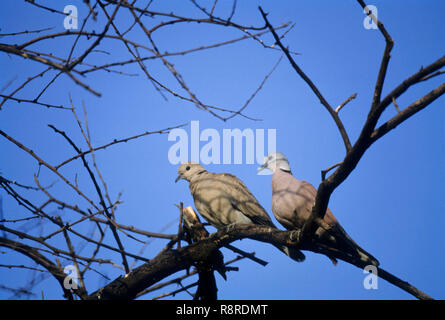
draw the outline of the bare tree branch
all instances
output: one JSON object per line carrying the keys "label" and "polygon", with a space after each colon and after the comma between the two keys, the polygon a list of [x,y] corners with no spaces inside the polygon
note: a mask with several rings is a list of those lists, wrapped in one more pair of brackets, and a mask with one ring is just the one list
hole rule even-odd
{"label": "bare tree branch", "polygon": [[[123,278],[119,278],[90,295],[87,299],[97,299],[101,300],[116,299],[132,299],[140,293],[160,280],[172,274],[190,267],[197,261],[207,261],[212,253],[223,246],[237,240],[247,238],[273,244],[279,244],[296,247],[306,250],[310,250],[316,252],[320,252],[320,248],[316,243],[298,240],[299,237],[291,236],[296,231],[282,231],[270,227],[255,225],[240,225],[231,227],[229,231],[220,231],[211,235],[207,238],[177,250],[164,250],[158,254],[155,258],[132,271]],[[383,270],[379,269],[378,275],[392,284],[420,299],[431,299],[431,297],[406,282]],[[364,267],[363,263],[352,260],[343,254],[325,247],[325,253],[330,251],[332,255],[355,265],[360,268]]]}
{"label": "bare tree branch", "polygon": [[302,70],[297,64],[291,55],[288,49],[282,43],[279,37],[268,20],[266,14],[260,6],[259,9],[266,24],[269,29],[274,37],[276,42],[286,56],[291,65],[301,78],[306,82],[325,108],[329,113],[333,119],[340,133],[344,143],[347,153],[351,148],[351,144],[348,136],[343,124],[338,115],[332,107],[327,101],[312,81]]}
{"label": "bare tree branch", "polygon": [[67,299],[72,300],[73,298],[71,292],[64,287],[64,280],[66,275],[61,268],[57,266],[49,260],[43,255],[39,253],[36,249],[27,245],[14,241],[1,237],[0,238],[0,246],[6,247],[13,250],[21,253],[27,256],[33,260],[39,265],[45,268],[58,281],[62,288],[64,295]]}

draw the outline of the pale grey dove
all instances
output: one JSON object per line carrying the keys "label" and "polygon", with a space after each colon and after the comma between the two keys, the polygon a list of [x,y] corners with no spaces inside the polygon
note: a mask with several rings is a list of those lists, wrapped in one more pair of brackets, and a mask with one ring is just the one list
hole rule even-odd
{"label": "pale grey dove", "polygon": [[[289,163],[286,157],[280,152],[274,152],[265,157],[264,164],[257,170],[269,169],[273,172],[272,183],[272,210],[275,217],[286,229],[291,230],[300,229],[309,217],[310,217],[315,200],[317,190],[308,182],[296,179],[291,172]],[[320,227],[315,232],[320,242],[324,241],[331,246],[354,259],[357,259],[368,264],[378,266],[379,262],[370,254],[364,250],[354,242],[341,226],[328,207],[323,221],[331,228],[327,231]],[[335,264],[337,260],[331,258]]]}
{"label": "pale grey dove", "polygon": [[[253,224],[269,226],[276,228],[270,217],[242,181],[232,174],[224,173],[212,173],[205,170],[200,164],[192,162],[184,162],[178,169],[178,176],[176,180],[184,179],[188,181],[190,190],[193,197],[196,209],[209,223],[218,229],[235,224]],[[306,258],[303,253],[297,249],[284,246],[275,246],[280,250],[293,259],[297,261],[302,261]]]}

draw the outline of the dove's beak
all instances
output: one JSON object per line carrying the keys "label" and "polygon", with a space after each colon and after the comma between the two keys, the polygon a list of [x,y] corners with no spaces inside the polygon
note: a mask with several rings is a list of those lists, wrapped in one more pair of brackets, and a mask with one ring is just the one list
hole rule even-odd
{"label": "dove's beak", "polygon": [[182,177],[182,176],[180,173],[175,180],[175,183],[179,181]]}
{"label": "dove's beak", "polygon": [[267,162],[265,162],[262,166],[257,169],[257,173],[258,173],[263,170],[267,168]]}

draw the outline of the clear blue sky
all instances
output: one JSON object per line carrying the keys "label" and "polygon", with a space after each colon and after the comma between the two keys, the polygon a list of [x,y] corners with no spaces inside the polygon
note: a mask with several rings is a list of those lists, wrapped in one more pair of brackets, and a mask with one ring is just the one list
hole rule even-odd
{"label": "clear blue sky", "polygon": [[[371,147],[350,176],[332,195],[329,207],[352,238],[379,259],[382,267],[435,298],[445,299],[445,242],[442,235],[445,224],[444,192],[445,188],[445,101],[443,97],[401,125]],[[150,130],[156,130],[199,119],[201,130],[214,127],[221,135],[224,128],[277,129],[277,149],[288,156],[294,175],[317,186],[320,182],[320,171],[343,159],[344,147],[334,123],[305,83],[284,58],[262,90],[244,111],[246,115],[264,120],[257,122],[238,117],[224,123],[189,103],[169,96],[165,102],[135,65],[118,70],[140,73],[136,78],[102,72],[90,75],[84,80],[103,95],[100,99],[74,85],[66,76],[61,76],[42,98],[44,102],[69,105],[69,93],[80,115],[82,100],[86,106],[94,146]],[[355,1],[240,1],[233,21],[249,25],[263,25],[257,6],[261,4],[273,24],[291,21],[296,23],[283,42],[301,54],[294,59],[312,79],[329,102],[335,107],[356,91],[357,97],[340,113],[352,141],[356,139],[366,118],[384,45],[381,33],[363,28],[364,13]],[[270,262],[266,268],[246,260],[238,263],[239,271],[229,273],[227,282],[216,274],[220,299],[413,299],[410,295],[380,279],[377,290],[364,290],[363,271],[341,261],[335,268],[326,257],[309,252],[304,263],[295,263],[268,244],[243,239],[233,244]],[[177,167],[168,162],[168,151],[172,144],[165,135],[152,135],[96,153],[97,160],[113,200],[121,190],[123,203],[117,211],[117,222],[156,232],[179,216],[175,203],[193,204],[186,181],[174,183]],[[248,40],[239,43],[169,59],[182,74],[190,87],[205,103],[236,109],[246,101],[280,57],[280,51],[262,48],[256,41]],[[438,59],[445,51],[443,20],[445,1],[372,1],[395,43],[383,91],[384,95],[420,68]],[[46,126],[52,124],[67,132],[86,149],[71,113],[22,103],[7,102],[0,112],[0,128],[54,164],[74,154],[70,146]],[[181,28],[166,28],[153,36],[163,52],[185,49],[243,36],[239,31],[223,27],[187,24]],[[64,32],[61,16],[43,12],[23,1],[2,1],[0,13],[0,34],[55,26],[54,32]],[[38,165],[26,154],[1,137],[0,142],[0,171],[4,177],[31,185]],[[271,216],[271,177],[256,175],[257,165],[207,165],[208,171],[233,173],[243,180]],[[42,65],[1,53],[0,58],[0,88],[16,77],[10,91],[30,76],[44,70]],[[417,85],[397,101],[402,109],[443,82],[443,75]],[[153,1],[152,9],[186,15],[199,13],[189,1]],[[0,268],[0,284],[11,287],[25,285],[30,276],[21,270]],[[52,277],[35,286],[35,298],[60,299],[62,291]],[[5,219],[24,217],[28,214],[0,190]],[[51,53],[67,56],[72,38],[43,42],[33,48],[45,51],[51,42]],[[0,254],[0,264],[30,264],[26,258],[2,248]],[[104,40],[103,47],[122,60],[131,58],[121,43]],[[148,63],[150,70],[165,82],[177,87],[160,61]],[[48,76],[21,92],[20,98],[34,97],[52,77]],[[81,1],[47,1],[48,5],[61,10],[68,4],[78,4],[81,19],[88,13]],[[60,181],[51,190],[66,201],[76,200]],[[142,254],[152,258],[166,243],[162,240],[154,240]],[[91,292],[107,282],[91,272],[86,284]],[[231,2],[219,1],[216,13],[224,17],[230,13]],[[72,179],[82,168],[80,162],[66,167],[63,172]],[[94,64],[114,61],[107,54],[96,52]],[[82,173],[78,177],[80,185],[94,193],[86,175]],[[141,244],[125,238],[128,251],[137,253]],[[46,171],[42,175],[42,183],[49,184],[57,179]],[[103,268],[104,272],[112,279],[122,274],[115,269]],[[121,262],[119,256],[102,249],[102,256]],[[124,26],[132,23],[128,15],[120,15],[117,20]],[[395,115],[396,109],[390,106],[383,116],[383,121]],[[10,298],[11,293],[0,290],[0,299]],[[30,194],[31,198],[40,204],[45,198]],[[235,255],[229,251],[222,250],[228,260]],[[176,222],[165,232],[176,233]],[[149,43],[140,32],[139,42]],[[183,292],[175,298],[190,299]],[[0,42],[10,43],[10,38],[2,37]],[[42,227],[45,233],[53,227],[47,225]],[[54,214],[64,214],[54,207]],[[172,285],[164,291],[177,289]],[[78,238],[74,244],[83,245]]]}

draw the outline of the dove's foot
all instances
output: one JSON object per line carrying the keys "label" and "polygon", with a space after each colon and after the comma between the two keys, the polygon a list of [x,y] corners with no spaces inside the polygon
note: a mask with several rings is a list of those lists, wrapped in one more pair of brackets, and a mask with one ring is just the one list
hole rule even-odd
{"label": "dove's foot", "polygon": [[290,233],[290,237],[289,237],[291,241],[294,241],[298,243],[302,240],[302,236],[303,232],[299,229],[298,230],[294,230]]}
{"label": "dove's foot", "polygon": [[236,225],[236,223],[232,223],[230,224],[225,227],[225,231],[228,232],[232,231],[235,227]]}

